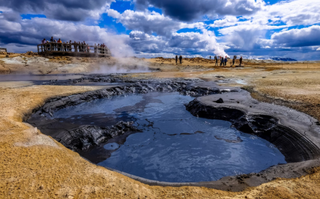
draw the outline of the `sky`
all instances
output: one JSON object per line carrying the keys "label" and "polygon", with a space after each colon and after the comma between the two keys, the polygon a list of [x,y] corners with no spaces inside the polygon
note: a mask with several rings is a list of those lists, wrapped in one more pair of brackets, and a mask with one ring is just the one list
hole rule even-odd
{"label": "sky", "polygon": [[57,39],[61,38],[64,41],[85,41],[90,44],[106,43],[114,56],[161,57],[173,57],[178,54],[187,57],[207,57],[216,55],[221,56],[231,56],[236,55],[251,58],[285,57],[300,60],[320,60],[320,0],[190,0],[63,0],[0,0],[0,47],[6,48],[11,52],[37,51],[36,45],[44,38],[48,40],[52,36]]}

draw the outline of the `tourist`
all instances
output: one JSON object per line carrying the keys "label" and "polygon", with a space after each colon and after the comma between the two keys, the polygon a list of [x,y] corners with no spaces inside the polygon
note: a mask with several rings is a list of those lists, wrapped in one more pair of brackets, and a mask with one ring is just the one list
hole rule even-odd
{"label": "tourist", "polygon": [[233,60],[232,64],[233,62],[233,67],[235,65],[235,61],[237,58],[236,54],[235,56],[234,54]]}
{"label": "tourist", "polygon": [[62,46],[63,48],[62,40],[59,38],[57,42],[58,44],[58,48],[59,46],[58,51],[63,51],[63,50]]}
{"label": "tourist", "polygon": [[83,43],[79,42],[78,41],[79,47],[79,52],[83,52]]}
{"label": "tourist", "polygon": [[101,46],[102,48],[102,54],[105,54],[105,46],[104,42]]}
{"label": "tourist", "polygon": [[53,37],[51,37],[50,42],[52,42],[53,44],[54,40]]}
{"label": "tourist", "polygon": [[210,55],[210,59],[211,61],[211,57]]}
{"label": "tourist", "polygon": [[95,42],[94,47],[94,52],[96,55],[97,51],[97,46]]}
{"label": "tourist", "polygon": [[176,64],[177,66],[178,63],[178,55],[175,56]]}
{"label": "tourist", "polygon": [[182,56],[181,55],[179,56],[180,64],[182,64]]}
{"label": "tourist", "polygon": [[53,42],[53,50],[56,51],[57,47],[56,43],[58,42],[55,40]]}
{"label": "tourist", "polygon": [[215,62],[215,66],[218,66],[218,59],[216,55],[215,56],[214,58]]}
{"label": "tourist", "polygon": [[86,42],[84,40],[82,44],[83,46],[83,52],[86,52],[87,50]]}
{"label": "tourist", "polygon": [[45,44],[46,39],[45,38],[42,40],[42,44]]}
{"label": "tourist", "polygon": [[228,58],[226,55],[224,61],[224,66],[227,66]]}
{"label": "tourist", "polygon": [[240,60],[240,65],[239,65],[241,68],[242,61],[242,57],[241,55],[239,62]]}
{"label": "tourist", "polygon": [[224,62],[224,59],[221,55],[220,59],[221,58],[220,62],[220,66],[222,66]]}
{"label": "tourist", "polygon": [[45,51],[49,51],[50,49],[50,43],[49,45],[50,42],[48,40],[44,43],[46,43],[45,47]]}
{"label": "tourist", "polygon": [[71,53],[72,49],[72,41],[70,39],[68,47],[68,51],[70,51]]}

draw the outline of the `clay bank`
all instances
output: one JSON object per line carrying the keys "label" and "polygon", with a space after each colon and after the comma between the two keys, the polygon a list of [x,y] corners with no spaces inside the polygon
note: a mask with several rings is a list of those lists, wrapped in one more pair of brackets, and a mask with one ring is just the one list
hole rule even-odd
{"label": "clay bank", "polygon": [[145,184],[152,185],[177,187],[186,186],[197,186],[232,191],[241,191],[249,187],[254,187],[278,178],[295,178],[308,174],[309,170],[320,165],[318,159],[320,155],[320,130],[317,120],[303,113],[284,107],[265,103],[252,99],[249,93],[241,89],[217,86],[214,82],[206,82],[201,80],[171,79],[147,80],[126,78],[121,75],[88,75],[77,79],[46,82],[51,85],[94,85],[105,86],[103,89],[65,96],[52,98],[46,101],[44,105],[33,110],[33,114],[27,114],[24,120],[36,127],[68,148],[78,153],[84,158],[91,162],[115,171]]}

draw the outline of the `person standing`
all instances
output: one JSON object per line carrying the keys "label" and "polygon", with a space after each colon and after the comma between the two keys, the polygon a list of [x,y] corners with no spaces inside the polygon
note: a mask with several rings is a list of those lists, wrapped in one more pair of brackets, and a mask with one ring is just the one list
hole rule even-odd
{"label": "person standing", "polygon": [[182,56],[181,55],[179,56],[180,64],[182,64]]}
{"label": "person standing", "polygon": [[215,62],[215,66],[218,66],[218,59],[216,55],[215,56],[214,58]]}
{"label": "person standing", "polygon": [[224,66],[227,66],[228,59],[226,55],[224,61]]}
{"label": "person standing", "polygon": [[235,61],[237,58],[236,54],[235,56],[234,54],[233,60],[232,64],[233,62],[233,67],[235,65]]}
{"label": "person standing", "polygon": [[240,68],[242,64],[242,57],[241,55],[239,62],[240,60],[240,66],[239,64]]}
{"label": "person standing", "polygon": [[52,42],[54,43],[53,46],[53,50],[56,51],[57,49],[57,41],[55,40]]}
{"label": "person standing", "polygon": [[85,41],[83,41],[83,52],[87,52],[87,46]]}
{"label": "person standing", "polygon": [[176,66],[178,63],[178,55],[175,56]]}
{"label": "person standing", "polygon": [[79,52],[79,46],[77,42],[75,40],[73,44],[74,46],[74,52]]}
{"label": "person standing", "polygon": [[210,59],[211,61],[211,57],[210,55]]}
{"label": "person standing", "polygon": [[79,40],[78,44],[79,46],[79,52],[83,52],[83,42],[82,44]]}
{"label": "person standing", "polygon": [[224,59],[221,55],[220,66],[222,66],[224,62]]}
{"label": "person standing", "polygon": [[70,51],[71,53],[72,49],[72,41],[70,39],[68,47],[68,51]]}
{"label": "person standing", "polygon": [[59,51],[63,51],[62,46],[62,40],[59,38],[57,42],[58,43],[57,46],[57,50]]}

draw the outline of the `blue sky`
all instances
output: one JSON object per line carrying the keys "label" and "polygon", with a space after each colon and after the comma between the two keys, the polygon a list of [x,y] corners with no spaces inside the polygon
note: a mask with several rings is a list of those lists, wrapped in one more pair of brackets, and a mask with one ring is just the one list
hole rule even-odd
{"label": "blue sky", "polygon": [[66,0],[58,0],[54,1],[48,0],[0,1],[0,46],[16,52],[23,52],[29,50],[36,50],[35,45],[40,42],[43,37],[48,39],[52,36],[65,40],[86,41],[90,43],[104,43],[108,45],[115,56],[162,57],[172,57],[177,54],[191,57],[198,56],[206,57],[214,55],[236,55],[255,58],[280,57],[288,57],[300,60],[320,60],[320,7],[319,0],[286,0],[282,1],[274,0],[265,1],[261,0],[196,0],[127,0],[123,1],[113,0],[84,0],[80,1]]}

